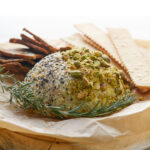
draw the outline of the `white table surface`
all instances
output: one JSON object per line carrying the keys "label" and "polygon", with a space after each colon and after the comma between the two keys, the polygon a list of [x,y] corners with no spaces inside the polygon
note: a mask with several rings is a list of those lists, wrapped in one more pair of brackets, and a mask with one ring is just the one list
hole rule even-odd
{"label": "white table surface", "polygon": [[150,17],[91,17],[93,16],[87,17],[58,17],[46,17],[39,16],[35,17],[0,17],[0,42],[5,42],[9,40],[9,38],[16,37],[18,37],[21,32],[22,28],[25,27],[32,31],[38,35],[44,38],[55,39],[65,36],[67,36],[78,31],[72,26],[75,24],[90,22],[97,24],[98,26],[104,30],[108,27],[118,27],[125,28],[129,29],[130,32],[134,38],[137,38],[150,40]]}

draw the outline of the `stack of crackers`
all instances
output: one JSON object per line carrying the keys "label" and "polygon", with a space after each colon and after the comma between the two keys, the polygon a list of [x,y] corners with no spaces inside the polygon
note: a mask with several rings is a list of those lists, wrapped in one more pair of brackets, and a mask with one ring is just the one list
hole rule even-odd
{"label": "stack of crackers", "polygon": [[127,29],[111,28],[107,29],[107,33],[103,32],[100,28],[93,24],[89,23],[87,24],[83,24],[75,25],[78,31],[79,31],[83,34],[75,34],[69,37],[63,38],[63,40],[75,47],[86,47],[90,49],[94,48],[102,51],[108,55],[109,55],[111,59],[121,67],[129,76],[131,81],[134,85],[136,87],[141,91],[143,92],[147,92],[150,88],[150,63],[147,51],[146,51],[139,47],[140,43],[138,40],[135,42],[128,31]]}
{"label": "stack of crackers", "polygon": [[128,75],[126,79],[131,81],[140,91],[145,92],[150,89],[150,59],[149,61],[150,54],[150,50],[149,52],[142,47],[147,46],[147,43],[144,43],[139,40],[134,41],[129,32],[125,29],[111,28],[107,29],[107,33],[103,32],[100,28],[93,24],[90,23],[86,24],[80,24],[75,26],[80,33],[74,34],[69,37],[62,38],[61,40],[55,40],[47,42],[31,32],[27,29],[23,29],[24,31],[32,36],[32,38],[24,34],[21,34],[21,39],[10,39],[10,43],[0,45],[0,63],[5,69],[15,73],[25,73],[29,71],[33,66],[37,62],[42,58],[49,54],[56,52],[60,50],[66,50],[72,47],[84,47],[95,50],[96,49],[101,51],[109,55],[112,60],[112,62],[116,64],[124,70],[127,75]]}
{"label": "stack of crackers", "polygon": [[9,72],[17,74],[19,73],[26,74],[34,65],[34,64],[47,55],[58,51],[61,50],[65,50],[71,48],[66,43],[61,40],[50,41],[49,43],[42,39],[38,36],[34,34],[28,30],[24,28],[23,30],[27,33],[31,35],[33,37],[30,37],[24,34],[21,34],[21,39],[18,39],[14,38],[10,39],[10,43],[0,44],[0,65],[5,68],[5,70],[9,71]]}

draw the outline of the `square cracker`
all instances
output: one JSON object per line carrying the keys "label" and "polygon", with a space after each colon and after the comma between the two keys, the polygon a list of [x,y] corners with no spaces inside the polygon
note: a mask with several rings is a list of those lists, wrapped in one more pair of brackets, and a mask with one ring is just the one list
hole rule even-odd
{"label": "square cracker", "polygon": [[145,59],[143,59],[143,57],[140,51],[138,46],[137,46],[129,33],[126,29],[114,29],[110,28],[112,29],[108,29],[108,32],[110,37],[112,41],[115,46],[119,56],[122,62],[129,74],[132,80],[136,87],[143,89],[143,88],[150,89],[150,68],[148,64],[147,64]]}

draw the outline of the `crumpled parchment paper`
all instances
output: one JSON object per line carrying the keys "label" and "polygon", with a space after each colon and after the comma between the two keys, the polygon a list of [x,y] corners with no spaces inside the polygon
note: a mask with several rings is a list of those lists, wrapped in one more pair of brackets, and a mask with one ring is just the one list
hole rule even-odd
{"label": "crumpled parchment paper", "polygon": [[[43,118],[36,116],[27,114],[24,112],[17,109],[13,105],[8,104],[9,93],[0,93],[0,146],[5,143],[4,136],[8,140],[15,139],[19,141],[23,138],[24,146],[22,146],[18,149],[28,150],[33,149],[33,145],[36,149],[51,150],[49,149],[56,150],[62,149],[69,150],[76,150],[74,149],[83,150],[132,150],[141,150],[150,147],[150,92],[145,94],[138,94],[144,97],[144,101],[137,102],[129,106],[118,112],[106,117],[88,118],[80,118],[64,120],[53,120],[49,118]],[[147,41],[136,40],[136,43],[147,52],[150,51],[150,46],[146,46],[150,43]],[[15,145],[14,150],[17,150],[17,144]]]}

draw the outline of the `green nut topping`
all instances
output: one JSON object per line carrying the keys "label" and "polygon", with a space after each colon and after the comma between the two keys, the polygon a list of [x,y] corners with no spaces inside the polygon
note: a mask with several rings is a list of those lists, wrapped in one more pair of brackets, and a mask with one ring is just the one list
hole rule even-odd
{"label": "green nut topping", "polygon": [[95,68],[99,68],[100,66],[100,61],[94,61],[94,66]]}
{"label": "green nut topping", "polygon": [[106,62],[110,63],[110,59],[107,55],[103,54],[102,57]]}
{"label": "green nut topping", "polygon": [[79,50],[76,49],[71,52],[74,53],[72,54],[79,53]]}
{"label": "green nut topping", "polygon": [[73,59],[76,60],[80,59],[81,57],[82,56],[78,53],[76,53],[75,55],[74,53]]}
{"label": "green nut topping", "polygon": [[99,71],[95,71],[94,73],[93,71],[93,76],[96,77],[100,77],[100,72]]}
{"label": "green nut topping", "polygon": [[98,57],[101,57],[102,55],[103,54],[99,51],[95,51],[97,52],[94,52],[94,55]]}
{"label": "green nut topping", "polygon": [[67,51],[63,52],[63,57],[65,56],[67,64],[69,64],[68,72],[69,74],[72,78],[68,85],[67,86],[69,94],[72,95],[73,99],[79,100],[80,101],[84,100],[85,101],[97,101],[98,99],[105,102],[107,98],[108,99],[113,102],[116,98],[117,97],[124,94],[128,88],[129,86],[125,85],[125,84],[121,75],[121,71],[116,67],[112,65],[111,65],[109,57],[101,52],[102,51],[95,50],[91,50],[84,48],[80,48],[82,49],[74,49]]}
{"label": "green nut topping", "polygon": [[86,49],[83,51],[88,52],[89,52],[89,49]]}
{"label": "green nut topping", "polygon": [[110,64],[103,60],[101,62],[101,66],[103,67],[107,67],[105,68],[110,67]]}
{"label": "green nut topping", "polygon": [[84,54],[81,58],[82,61],[86,59],[88,57],[85,55]]}
{"label": "green nut topping", "polygon": [[122,92],[123,91],[119,88],[115,88],[116,95],[117,94],[121,94]]}
{"label": "green nut topping", "polygon": [[81,65],[82,64],[78,61],[75,61],[74,64],[78,69]]}
{"label": "green nut topping", "polygon": [[82,79],[83,77],[83,73],[81,71],[77,70],[72,70],[74,71],[70,71],[70,73],[72,77]]}
{"label": "green nut topping", "polygon": [[90,56],[91,60],[93,60],[97,59],[97,57],[93,55]]}

